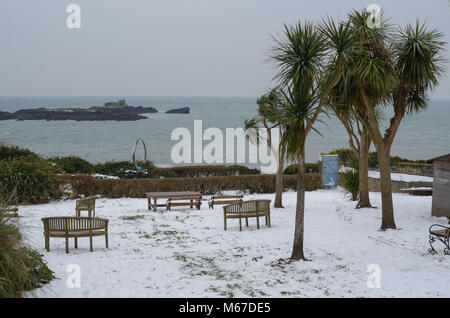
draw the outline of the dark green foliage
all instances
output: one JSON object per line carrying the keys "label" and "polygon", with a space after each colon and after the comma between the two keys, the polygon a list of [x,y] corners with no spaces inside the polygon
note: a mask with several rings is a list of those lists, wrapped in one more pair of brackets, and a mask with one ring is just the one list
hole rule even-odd
{"label": "dark green foliage", "polygon": [[58,179],[55,173],[54,167],[47,161],[41,158],[32,155],[24,157],[18,157],[13,160],[9,160],[5,159],[0,161],[0,196],[5,197],[9,197],[9,195],[14,194],[16,203],[44,203],[59,197],[59,188]]}
{"label": "dark green foliage", "polygon": [[229,166],[217,165],[209,165],[203,166],[199,165],[197,166],[182,166],[167,168],[155,168],[153,172],[153,177],[195,177],[220,176],[244,175],[259,174],[261,172],[257,169],[251,169],[247,167],[238,165]]}
{"label": "dark green foliage", "polygon": [[340,149],[335,149],[329,152],[330,155],[338,155],[340,163],[343,164],[348,167],[351,166],[352,162],[355,160],[356,156],[354,152],[351,149],[347,148],[338,148]]}
{"label": "dark green foliage", "polygon": [[36,159],[40,157],[35,153],[27,149],[20,148],[16,146],[12,146],[0,145],[0,160],[13,160],[20,157],[31,157],[35,159]]}
{"label": "dark green foliage", "polygon": [[[285,168],[283,172],[284,175],[293,175],[298,173],[298,165],[296,164],[292,164]],[[317,163],[306,163],[305,166],[305,172],[319,173],[319,164]]]}
{"label": "dark green foliage", "polygon": [[23,245],[21,232],[17,226],[15,220],[11,218],[5,217],[7,206],[5,203],[0,203],[0,298],[4,298],[21,297],[23,292],[27,291],[31,291],[48,283],[55,278],[54,274],[47,266],[43,259],[43,255],[28,247]]}
{"label": "dark green foliage", "polygon": [[[410,163],[425,164],[428,162],[425,160],[411,160],[407,159],[397,156],[391,156],[391,166],[393,167],[397,166],[401,163]],[[368,160],[369,168],[373,169],[378,168],[379,163],[378,162],[377,152],[371,152],[370,151]]]}
{"label": "dark green foliage", "polygon": [[63,172],[70,173],[86,173],[90,174],[95,172],[94,166],[86,160],[83,159],[77,156],[68,156],[66,157],[56,157],[49,159],[49,160],[57,165],[57,168]]}
{"label": "dark green foliage", "polygon": [[351,193],[353,202],[354,201],[356,201],[358,197],[359,189],[359,173],[357,169],[353,169],[347,171],[343,174],[342,181],[343,186],[347,191]]}

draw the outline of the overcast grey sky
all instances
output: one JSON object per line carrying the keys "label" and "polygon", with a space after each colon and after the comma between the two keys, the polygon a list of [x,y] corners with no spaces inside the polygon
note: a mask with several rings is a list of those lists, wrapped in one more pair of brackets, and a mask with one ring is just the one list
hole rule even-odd
{"label": "overcast grey sky", "polygon": [[[0,36],[1,40],[0,67],[0,95],[5,96],[227,96],[257,96],[272,86],[273,66],[265,62],[272,43],[271,36],[281,31],[283,23],[294,23],[301,20],[319,21],[327,15],[342,19],[351,9],[361,9],[372,3],[378,3],[393,23],[404,24],[408,22],[414,23],[417,18],[426,22],[429,27],[436,27],[445,34],[445,41],[450,42],[450,5],[448,0],[398,0],[394,1],[370,0],[357,1],[307,0],[130,0],[2,0],[0,4]],[[66,6],[72,3],[79,4],[81,8],[81,29],[67,29],[66,24]],[[434,98],[450,98],[450,77],[448,72],[434,93]]]}

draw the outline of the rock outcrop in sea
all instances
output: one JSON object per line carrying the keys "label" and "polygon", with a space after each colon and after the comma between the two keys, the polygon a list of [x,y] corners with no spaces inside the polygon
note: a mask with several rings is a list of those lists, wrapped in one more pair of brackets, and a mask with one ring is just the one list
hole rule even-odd
{"label": "rock outcrop in sea", "polygon": [[176,113],[181,114],[189,114],[190,112],[190,108],[188,107],[184,107],[182,108],[172,109],[165,112],[168,114]]}
{"label": "rock outcrop in sea", "polygon": [[0,112],[0,120],[9,120],[13,119],[20,120],[64,120],[87,121],[133,121],[148,118],[142,115],[148,113],[155,113],[159,112],[153,107],[134,106],[129,106],[124,99],[115,102],[109,102],[102,106],[94,106],[87,109],[79,108],[63,108],[49,109],[45,108],[25,109],[20,110],[13,113],[4,112]]}

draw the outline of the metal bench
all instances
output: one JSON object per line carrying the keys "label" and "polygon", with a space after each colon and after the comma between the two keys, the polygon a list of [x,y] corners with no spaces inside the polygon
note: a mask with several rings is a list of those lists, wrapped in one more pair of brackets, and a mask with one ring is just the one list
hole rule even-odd
{"label": "metal bench", "polygon": [[214,205],[228,204],[226,205],[237,203],[242,203],[243,201],[243,195],[219,195],[215,196],[212,196],[208,203],[210,209],[214,209]]}
{"label": "metal bench", "polygon": [[248,228],[248,218],[256,218],[257,223],[257,227],[259,230],[260,226],[259,217],[265,217],[265,221],[267,226],[271,227],[270,212],[270,206],[271,200],[252,200],[250,201],[245,201],[241,203],[237,203],[229,205],[223,206],[224,216],[224,230],[227,230],[227,219],[231,219],[238,218],[239,222],[240,231],[242,231],[242,219],[245,218],[246,220],[246,225]]}
{"label": "metal bench", "polygon": [[[430,227],[429,232],[429,241],[430,247],[429,252],[432,254],[437,254],[437,252],[433,246],[432,244],[437,241],[439,241],[444,244],[444,254],[449,255],[450,255],[449,236],[450,238],[450,226],[446,226],[437,224],[435,224]],[[450,223],[450,218],[449,220],[449,225]]]}
{"label": "metal bench", "polygon": [[166,203],[167,210],[171,210],[171,207],[182,206],[190,206],[190,208],[193,208],[193,206],[196,206],[197,210],[200,210],[201,202],[201,196],[189,196],[185,197],[174,197],[168,198],[167,202]]}
{"label": "metal bench", "polygon": [[42,219],[44,225],[45,247],[50,252],[50,237],[54,237],[65,238],[66,253],[69,253],[69,238],[74,238],[74,247],[78,249],[78,237],[90,237],[90,251],[93,252],[93,237],[104,235],[105,239],[106,248],[108,248],[108,224],[109,220],[107,219],[88,217],[49,217]]}

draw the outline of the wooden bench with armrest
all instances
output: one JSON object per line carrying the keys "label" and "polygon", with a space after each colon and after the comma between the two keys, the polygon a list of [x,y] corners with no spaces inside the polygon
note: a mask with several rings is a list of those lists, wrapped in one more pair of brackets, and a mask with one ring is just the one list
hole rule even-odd
{"label": "wooden bench with armrest", "polygon": [[95,196],[88,196],[90,197],[81,198],[76,201],[76,206],[75,208],[76,212],[76,216],[79,217],[81,216],[81,211],[87,211],[88,213],[88,217],[95,217],[95,206],[97,197]]}
{"label": "wooden bench with armrest", "polygon": [[250,201],[245,201],[241,203],[237,203],[229,205],[223,206],[224,216],[224,230],[227,230],[227,219],[239,218],[239,223],[240,231],[242,231],[242,219],[245,218],[246,220],[246,225],[248,228],[248,218],[256,218],[257,223],[257,227],[259,230],[260,226],[259,217],[265,217],[265,221],[267,226],[271,227],[270,212],[270,206],[271,200],[252,200]]}
{"label": "wooden bench with armrest", "polygon": [[107,219],[88,217],[49,217],[42,219],[44,226],[45,248],[50,252],[50,237],[54,237],[65,238],[66,253],[69,253],[69,238],[74,238],[74,244],[75,248],[78,248],[78,237],[90,237],[90,251],[93,252],[93,237],[104,235],[106,248],[108,248],[108,224],[109,220]]}

